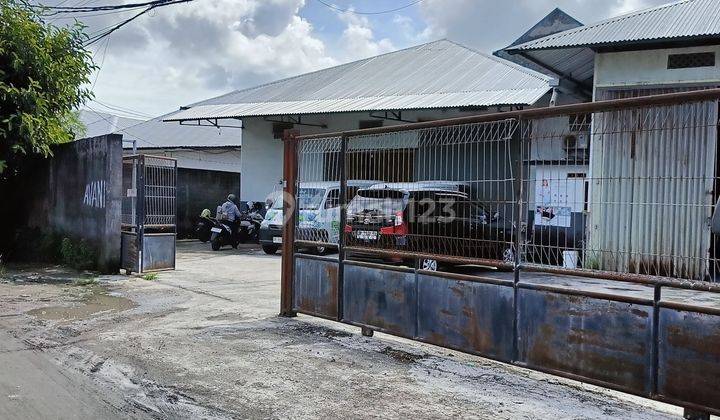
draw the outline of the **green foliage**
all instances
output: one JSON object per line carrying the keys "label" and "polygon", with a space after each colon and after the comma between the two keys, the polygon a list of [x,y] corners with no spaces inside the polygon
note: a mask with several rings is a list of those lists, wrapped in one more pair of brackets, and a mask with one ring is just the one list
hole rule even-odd
{"label": "green foliage", "polygon": [[76,280],[72,283],[76,286],[87,286],[94,285],[98,283],[98,281],[96,277],[84,277]]}
{"label": "green foliage", "polygon": [[87,245],[84,240],[74,241],[67,237],[62,240],[60,248],[60,253],[64,264],[79,270],[86,270],[95,268],[96,264],[96,256],[94,250]]}
{"label": "green foliage", "polygon": [[89,53],[82,45],[87,38],[80,23],[61,29],[42,21],[37,10],[29,7],[26,2],[15,0],[0,0],[0,174],[3,178],[16,171],[22,156],[32,154],[51,155],[51,145],[74,140],[79,120],[73,111],[93,95],[88,88],[89,76],[95,68]]}
{"label": "green foliage", "polygon": [[142,276],[143,279],[149,281],[153,281],[157,279],[158,277],[159,276],[155,273],[149,273]]}

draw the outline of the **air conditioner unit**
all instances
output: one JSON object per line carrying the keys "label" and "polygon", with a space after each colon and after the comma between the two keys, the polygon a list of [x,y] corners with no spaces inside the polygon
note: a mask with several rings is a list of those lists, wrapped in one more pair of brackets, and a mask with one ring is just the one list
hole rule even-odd
{"label": "air conditioner unit", "polygon": [[572,159],[584,159],[588,157],[589,153],[589,144],[590,146],[589,135],[587,132],[571,132],[563,138],[563,149],[565,150],[567,158]]}

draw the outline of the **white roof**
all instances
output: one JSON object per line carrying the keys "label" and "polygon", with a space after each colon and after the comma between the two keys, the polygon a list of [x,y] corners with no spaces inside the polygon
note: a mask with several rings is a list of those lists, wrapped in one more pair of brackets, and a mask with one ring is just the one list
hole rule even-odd
{"label": "white roof", "polygon": [[163,123],[160,117],[116,131],[123,135],[125,149],[132,146],[127,142],[135,140],[138,148],[202,148],[241,147],[241,129],[219,129],[207,126],[197,126]]}
{"label": "white roof", "polygon": [[533,104],[550,91],[554,80],[550,77],[499,58],[484,54],[447,40],[441,40],[302,75],[239,91],[198,103],[164,118],[164,121],[198,120],[222,118],[238,118],[254,116],[317,114],[343,112],[467,107],[472,106],[521,105]]}
{"label": "white roof", "polygon": [[78,138],[88,138],[111,134],[119,130],[142,122],[143,120],[124,117],[92,110],[86,110],[84,109],[79,111],[79,119],[85,128],[85,131]]}
{"label": "white roof", "polygon": [[720,34],[720,2],[716,0],[682,0],[671,3],[622,15],[593,24],[557,33],[509,48],[507,50],[530,50],[602,46],[614,46],[642,42],[666,40],[680,40],[702,38],[717,38]]}
{"label": "white roof", "polygon": [[128,118],[90,110],[80,110],[80,120],[86,129],[82,137],[86,138],[109,134],[119,134],[123,136],[123,147],[127,149],[132,148],[132,141],[136,141],[137,148],[144,149],[199,148],[241,147],[241,129],[218,129],[214,127],[185,125],[162,123],[162,116],[146,121]]}

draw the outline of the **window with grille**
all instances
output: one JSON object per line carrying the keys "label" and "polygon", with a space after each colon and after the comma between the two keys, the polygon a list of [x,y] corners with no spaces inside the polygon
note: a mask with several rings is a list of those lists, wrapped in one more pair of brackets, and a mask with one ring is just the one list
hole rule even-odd
{"label": "window with grille", "polygon": [[714,67],[716,64],[715,52],[703,52],[701,53],[679,54],[672,54],[668,56],[668,69],[682,69],[689,68],[710,67]]}

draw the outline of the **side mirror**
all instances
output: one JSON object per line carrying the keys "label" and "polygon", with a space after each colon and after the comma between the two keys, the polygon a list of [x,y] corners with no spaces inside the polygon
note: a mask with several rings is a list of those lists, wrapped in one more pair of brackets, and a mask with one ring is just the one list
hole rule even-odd
{"label": "side mirror", "polygon": [[719,197],[717,202],[716,202],[711,220],[711,233],[714,234],[720,234],[720,197]]}

